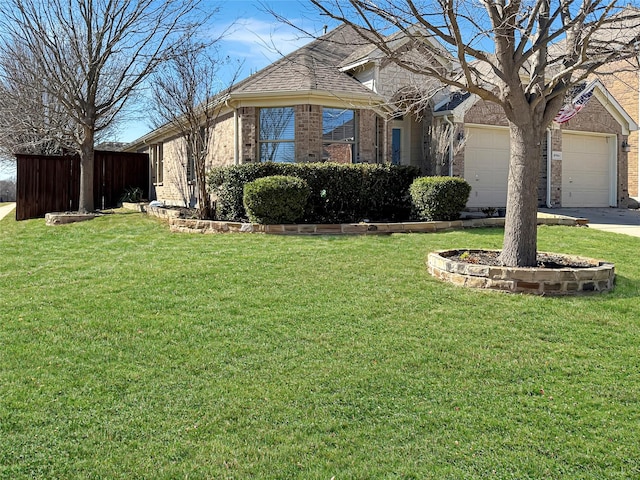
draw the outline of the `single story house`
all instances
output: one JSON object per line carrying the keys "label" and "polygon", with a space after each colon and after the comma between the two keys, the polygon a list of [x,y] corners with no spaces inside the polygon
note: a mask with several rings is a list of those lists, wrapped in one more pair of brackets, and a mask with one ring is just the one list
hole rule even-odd
{"label": "single story house", "polygon": [[[509,140],[506,120],[499,107],[469,94],[450,92],[432,78],[411,73],[399,67],[351,27],[343,25],[302,47],[231,87],[218,102],[217,120],[209,147],[208,166],[215,166],[267,161],[293,162],[390,163],[419,166],[425,174],[447,174],[465,177],[472,187],[468,208],[505,207]],[[548,130],[545,153],[541,159],[539,205],[560,206],[626,206],[628,198],[627,177],[627,138],[638,127],[600,81],[593,85],[593,96],[576,117]],[[151,196],[168,204],[183,205],[195,203],[194,180],[180,147],[182,140],[169,125],[153,131],[129,145],[126,150],[149,153],[151,164]],[[434,155],[434,133],[447,124],[456,128],[455,141],[462,144],[462,149],[449,148],[449,155]],[[445,70],[455,69],[455,64],[442,49],[442,55],[431,54],[423,59]],[[410,48],[401,35],[390,39],[397,55],[407,54]]]}

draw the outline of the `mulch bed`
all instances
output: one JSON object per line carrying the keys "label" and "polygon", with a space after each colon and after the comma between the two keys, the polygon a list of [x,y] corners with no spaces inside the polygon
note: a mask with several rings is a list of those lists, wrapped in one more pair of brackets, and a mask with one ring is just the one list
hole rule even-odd
{"label": "mulch bed", "polygon": [[[578,260],[576,257],[558,254],[546,253],[537,253],[537,268],[544,268],[554,269],[563,268],[589,268],[594,266],[592,262]],[[499,259],[500,251],[465,251],[461,250],[458,254],[447,256],[449,259],[465,263],[492,266],[504,266]]]}

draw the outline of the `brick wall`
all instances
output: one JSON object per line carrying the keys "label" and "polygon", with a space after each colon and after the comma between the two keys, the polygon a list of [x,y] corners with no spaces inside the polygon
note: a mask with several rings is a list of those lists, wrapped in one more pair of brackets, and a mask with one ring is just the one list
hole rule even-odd
{"label": "brick wall", "polygon": [[[178,135],[163,141],[163,181],[152,186],[152,197],[163,202],[168,205],[187,206],[195,206],[195,183],[187,181],[186,172],[187,157],[184,139]],[[234,161],[234,122],[232,112],[219,117],[211,135],[209,146],[209,154],[207,158],[207,168],[224,165],[232,165]]]}
{"label": "brick wall", "polygon": [[233,165],[235,160],[235,142],[234,138],[235,124],[233,111],[217,118],[216,124],[211,135],[209,146],[209,154],[207,158],[207,167]]}
{"label": "brick wall", "polygon": [[322,107],[317,105],[297,105],[295,108],[295,126],[296,146],[295,157],[297,162],[318,162],[322,160],[322,138],[321,134],[322,124]]}
{"label": "brick wall", "polygon": [[[390,59],[384,59],[379,62],[377,73],[376,91],[388,99],[400,100],[404,92],[422,92],[422,98],[428,98],[441,88],[441,83],[430,76],[417,74],[399,66],[395,61]],[[420,53],[408,51],[412,48],[407,44],[406,48],[402,48],[396,52],[396,58],[404,54],[406,61],[412,61],[418,64],[433,65],[437,66],[440,63],[429,53]],[[440,70],[444,74],[444,66]]]}
{"label": "brick wall", "polygon": [[186,171],[186,151],[184,138],[179,137],[174,137],[163,142],[163,182],[154,184],[155,198],[163,202],[168,205],[187,206],[193,206],[195,201],[193,185],[191,185],[187,182]]}
{"label": "brick wall", "polygon": [[[551,164],[551,191],[550,200],[552,205],[556,206],[561,204],[562,192],[562,161],[559,159],[554,160],[552,157]],[[552,129],[551,134],[551,147],[552,151],[562,151],[562,131],[559,129]]]}
{"label": "brick wall", "polygon": [[258,109],[254,107],[242,107],[238,109],[239,123],[240,163],[248,163],[258,161],[257,140],[258,121],[257,114]]}
{"label": "brick wall", "polygon": [[482,100],[479,100],[466,114],[464,119],[466,123],[472,123],[488,125],[504,126],[508,126],[508,122],[502,108],[495,103]]}
{"label": "brick wall", "polygon": [[377,145],[377,132],[376,113],[371,110],[359,110],[359,128],[358,133],[359,137],[358,154],[358,161],[368,163],[376,163]]}
{"label": "brick wall", "polygon": [[[599,78],[609,91],[616,99],[630,116],[637,122],[640,120],[639,103],[639,86],[638,71],[623,71],[631,67],[627,61],[610,63],[607,69],[603,71]],[[629,195],[636,197],[640,196],[638,181],[638,167],[640,138],[638,132],[636,131],[630,134],[628,141],[631,146],[631,150],[628,154],[628,183]]]}

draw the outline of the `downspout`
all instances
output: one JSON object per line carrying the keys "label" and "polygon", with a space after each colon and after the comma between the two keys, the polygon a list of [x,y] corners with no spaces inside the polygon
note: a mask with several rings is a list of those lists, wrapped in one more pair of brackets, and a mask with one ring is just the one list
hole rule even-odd
{"label": "downspout", "polygon": [[454,137],[453,133],[454,133],[455,126],[446,114],[443,118],[447,124],[451,127],[451,135],[449,139],[449,176],[453,177],[453,171],[454,149]]}
{"label": "downspout", "polygon": [[238,112],[236,108],[234,108],[234,165],[239,165],[239,119]]}
{"label": "downspout", "polygon": [[550,128],[547,128],[547,181],[546,204],[547,208],[554,208],[551,200],[552,176],[552,133]]}

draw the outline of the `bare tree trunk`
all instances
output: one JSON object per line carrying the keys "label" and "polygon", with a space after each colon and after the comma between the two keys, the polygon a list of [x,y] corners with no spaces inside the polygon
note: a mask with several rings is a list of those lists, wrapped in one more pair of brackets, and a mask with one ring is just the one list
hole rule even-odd
{"label": "bare tree trunk", "polygon": [[505,231],[501,260],[505,265],[521,267],[535,266],[537,254],[537,217],[538,197],[537,193],[541,148],[544,132],[529,123],[522,125],[516,125],[510,122],[510,158]]}
{"label": "bare tree trunk", "polygon": [[80,146],[80,185],[79,208],[79,213],[88,213],[95,210],[94,199],[94,132],[89,128],[85,128],[84,138]]}
{"label": "bare tree trunk", "polygon": [[196,160],[196,186],[198,193],[198,218],[203,219],[214,219],[214,213],[211,207],[211,199],[206,182],[206,158],[201,152],[200,155]]}

